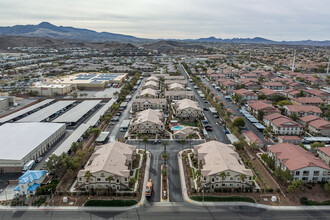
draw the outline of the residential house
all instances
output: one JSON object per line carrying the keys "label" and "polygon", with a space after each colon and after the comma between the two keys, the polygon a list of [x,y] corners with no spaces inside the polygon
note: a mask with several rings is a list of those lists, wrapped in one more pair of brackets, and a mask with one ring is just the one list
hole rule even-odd
{"label": "residential house", "polygon": [[167,111],[167,100],[165,99],[145,99],[137,98],[139,99],[135,99],[132,104],[132,111],[135,112],[141,111],[149,109],[154,109],[154,110],[158,109],[160,110]]}
{"label": "residential house", "polygon": [[286,88],[287,87],[280,82],[264,82],[263,84],[262,82],[262,87],[265,88],[267,88],[273,90],[285,90]]}
{"label": "residential house", "polygon": [[235,90],[238,84],[233,80],[231,79],[219,79],[216,81],[219,86],[224,87],[228,89],[230,89]]}
{"label": "residential house", "polygon": [[[215,189],[224,188],[252,188],[253,176],[253,172],[249,169],[245,168],[244,164],[236,151],[234,146],[215,141],[210,141],[208,142],[194,146],[194,150],[195,156],[198,162],[198,168],[201,172],[202,185],[205,186],[205,190],[213,192]],[[221,172],[225,174],[225,177],[220,177]],[[244,176],[244,179],[240,178]]]}
{"label": "residential house", "polygon": [[262,100],[258,100],[256,101],[252,101],[248,102],[248,107],[246,108],[256,116],[258,116],[258,112],[261,111],[265,112],[264,113],[264,116],[275,113],[280,113],[280,110],[279,110],[270,104],[269,103],[268,101]]}
{"label": "residential house", "polygon": [[298,123],[289,118],[279,118],[271,121],[270,124],[272,127],[272,131],[277,134],[280,135],[300,135],[303,129],[301,125]]}
{"label": "residential house", "polygon": [[174,83],[177,83],[182,84],[185,88],[187,85],[187,80],[166,80],[165,79],[164,84],[166,88],[170,87],[168,86]]}
{"label": "residential house", "polygon": [[199,107],[198,102],[190,100],[191,99],[182,99],[184,100],[176,101],[175,104],[175,108],[176,106],[175,112],[176,110],[175,115],[177,118],[184,119],[194,120],[198,119],[203,118],[203,110]]}
{"label": "residential house", "polygon": [[300,117],[298,118],[298,122],[303,125],[303,126],[307,128],[310,122],[321,119],[320,117],[313,115],[308,115],[306,116]]}
{"label": "residential house", "polygon": [[263,121],[264,122],[266,126],[270,126],[272,121],[276,119],[283,118],[288,119],[288,117],[283,115],[279,113],[275,113],[271,114],[264,116]]}
{"label": "residential house", "polygon": [[321,119],[315,120],[311,122],[309,122],[308,127],[309,131],[317,135],[321,135],[326,137],[330,137],[330,122],[322,118]]}
{"label": "residential house", "polygon": [[258,79],[258,75],[255,73],[245,73],[247,74],[243,74],[242,73],[241,78],[245,78],[250,79],[248,78]]}
{"label": "residential house", "polygon": [[263,88],[265,89],[261,89],[257,92],[260,94],[263,94],[267,96],[267,99],[271,99],[270,98],[275,95],[284,96],[281,92],[272,90],[267,88]]}
{"label": "residential house", "polygon": [[254,143],[260,148],[264,147],[264,143],[263,142],[253,131],[249,130],[246,130],[242,132],[243,136],[247,142],[247,143],[251,145],[253,143]]}
{"label": "residential house", "polygon": [[294,180],[302,180],[305,182],[311,182],[326,181],[330,180],[330,169],[321,159],[317,158],[311,153],[299,146],[293,144],[287,143],[281,143],[269,146],[268,147],[268,154],[276,160],[275,166],[281,168],[284,172],[287,168],[294,176]]}
{"label": "residential house", "polygon": [[27,196],[31,195],[35,195],[37,191],[37,189],[47,176],[47,172],[44,170],[30,170],[26,172],[18,179],[18,186],[13,190],[18,193],[16,194]]}
{"label": "residential house", "polygon": [[288,89],[281,91],[283,95],[284,95],[289,98],[293,98],[297,97],[300,92],[299,90],[293,89]]}
{"label": "residential house", "polygon": [[278,136],[278,139],[279,143],[288,143],[295,144],[297,145],[301,143],[302,140],[303,139],[298,136]]}
{"label": "residential house", "polygon": [[195,100],[195,96],[193,91],[165,91],[165,97],[168,101],[169,102],[174,101],[172,100],[177,100],[188,99]]}
{"label": "residential house", "polygon": [[285,106],[284,107],[285,111],[287,114],[288,115],[292,115],[290,114],[296,113],[298,117],[306,116],[308,115],[312,115],[319,116],[319,118],[322,114],[322,110],[318,107],[317,106],[303,105],[287,105]]}
{"label": "residential house", "polygon": [[[83,169],[79,171],[77,176],[78,182],[78,188],[87,190],[96,189],[110,189],[119,191],[120,190],[125,190],[130,189],[129,185],[130,175],[132,168],[132,163],[136,156],[136,147],[131,145],[126,144],[118,141],[116,141],[104,145],[96,146],[95,151],[91,156],[87,164]],[[112,177],[113,180],[109,181],[108,177]]]}
{"label": "residential house", "polygon": [[246,89],[240,89],[238,90],[234,90],[234,93],[240,95],[242,97],[242,101],[245,102],[253,100],[257,100],[258,99],[258,95],[255,93]]}
{"label": "residential house", "polygon": [[325,101],[330,97],[330,93],[317,89],[307,89],[303,91],[305,92],[303,93],[305,93],[307,97],[318,97]]}
{"label": "residential house", "polygon": [[306,105],[321,106],[319,105],[326,102],[321,99],[322,98],[316,97],[301,97],[297,98],[293,98],[291,99],[293,103],[293,104],[302,105]]}
{"label": "residential house", "polygon": [[137,113],[135,118],[131,124],[130,129],[130,133],[137,134],[135,133],[150,134],[157,134],[164,133],[165,131],[165,126],[163,120],[163,115],[160,111],[149,109],[145,110]]}

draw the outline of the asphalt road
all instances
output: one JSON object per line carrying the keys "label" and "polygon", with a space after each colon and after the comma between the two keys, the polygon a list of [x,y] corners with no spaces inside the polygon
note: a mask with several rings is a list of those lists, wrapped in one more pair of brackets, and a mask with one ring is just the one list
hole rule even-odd
{"label": "asphalt road", "polygon": [[176,204],[175,206],[163,206],[143,207],[126,211],[107,211],[106,208],[102,211],[87,211],[77,210],[73,211],[65,210],[59,210],[55,211],[51,210],[45,210],[35,211],[31,210],[27,211],[8,211],[2,210],[0,213],[0,219],[5,220],[13,219],[36,220],[42,220],[46,219],[50,220],[67,219],[89,219],[91,220],[98,219],[164,219],[168,220],[173,219],[185,219],[189,220],[196,219],[238,219],[236,220],[249,219],[257,220],[261,219],[288,220],[297,219],[301,220],[306,219],[330,219],[330,210],[325,211],[319,210],[306,211],[304,210],[269,210],[244,206],[225,206],[209,207],[191,206],[193,205],[185,206]]}
{"label": "asphalt road", "polygon": [[269,142],[264,139],[264,137],[263,133],[258,130],[255,126],[242,115],[237,108],[238,106],[232,102],[225,99],[220,91],[218,91],[212,86],[210,82],[203,78],[202,77],[202,82],[205,83],[210,87],[211,91],[215,92],[221,99],[221,101],[225,103],[225,106],[233,110],[235,115],[241,117],[245,119],[247,129],[253,131],[266,145],[270,145],[274,143],[270,142]]}
{"label": "asphalt road", "polygon": [[[211,126],[212,126],[213,130],[212,132],[208,132],[209,138],[213,139],[214,138],[221,142],[228,144],[230,144],[230,142],[227,137],[223,131],[222,126],[221,126],[216,122],[220,120],[215,118],[214,117],[210,111],[205,111],[204,109],[204,114],[208,121]],[[211,107],[208,103],[204,103],[204,100],[201,99],[199,95],[193,87],[189,81],[188,82],[188,86],[193,89],[194,93],[195,93],[195,97],[198,102],[199,106],[202,108],[207,108]],[[187,77],[187,73],[184,68],[180,65],[178,65],[178,68],[180,71],[185,77],[188,81]]]}

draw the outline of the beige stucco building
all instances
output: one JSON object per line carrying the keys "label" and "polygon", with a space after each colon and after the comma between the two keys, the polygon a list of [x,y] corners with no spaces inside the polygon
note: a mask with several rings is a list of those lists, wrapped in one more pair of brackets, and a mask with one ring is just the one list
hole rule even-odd
{"label": "beige stucco building", "polygon": [[158,92],[156,90],[149,88],[142,90],[139,95],[138,97],[141,98],[158,98]]}
{"label": "beige stucco building", "polygon": [[145,110],[150,109],[157,109],[165,111],[167,110],[167,100],[165,99],[150,99],[140,98],[134,100],[132,106],[132,111],[136,112]]}
{"label": "beige stucco building", "polygon": [[163,120],[163,113],[157,110],[147,109],[136,114],[136,117],[131,124],[130,129],[130,133],[137,134],[135,133],[150,134],[160,134],[165,132],[165,126]]}
{"label": "beige stucco building", "polygon": [[165,91],[165,97],[168,101],[177,100],[188,99],[195,100],[195,96],[193,91]]}
{"label": "beige stucco building", "polygon": [[[93,189],[103,189],[110,188],[114,190],[124,190],[129,188],[130,173],[132,166],[132,162],[136,156],[136,147],[120,142],[116,141],[107,144],[95,147],[95,152],[93,153],[84,169],[79,171],[77,176],[78,180],[78,187],[88,190]],[[88,170],[92,174],[89,178],[85,175]],[[110,182],[106,179],[111,176],[115,179]]]}
{"label": "beige stucco building", "polygon": [[203,117],[203,110],[201,109],[196,101],[193,101],[189,99],[182,99],[184,100],[176,101],[175,105],[176,109],[176,113],[175,114],[177,118],[184,119],[195,120]]}
{"label": "beige stucco building", "polygon": [[[233,145],[225,144],[220,142],[214,141],[210,141],[208,142],[194,146],[195,153],[195,157],[198,161],[198,165],[201,172],[202,184],[206,191],[210,191],[212,192],[219,188],[252,188],[253,176],[253,172],[249,169],[245,168],[244,164],[240,158]],[[225,177],[220,177],[221,172],[225,174]],[[242,177],[246,177],[243,180]]]}

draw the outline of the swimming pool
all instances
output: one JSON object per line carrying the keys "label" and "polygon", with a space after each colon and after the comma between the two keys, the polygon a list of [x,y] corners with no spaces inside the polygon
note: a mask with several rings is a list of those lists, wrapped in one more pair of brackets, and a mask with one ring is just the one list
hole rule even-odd
{"label": "swimming pool", "polygon": [[180,130],[184,128],[183,126],[174,126],[176,127],[172,127],[171,130]]}

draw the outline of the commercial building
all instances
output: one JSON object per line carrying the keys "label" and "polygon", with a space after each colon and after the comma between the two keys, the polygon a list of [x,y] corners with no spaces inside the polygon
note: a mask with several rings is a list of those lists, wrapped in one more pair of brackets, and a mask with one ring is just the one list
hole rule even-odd
{"label": "commercial building", "polygon": [[[195,153],[195,157],[198,162],[198,166],[201,172],[202,180],[202,184],[207,191],[214,191],[220,188],[252,188],[253,176],[253,172],[249,169],[245,168],[244,164],[236,151],[234,146],[215,141],[210,141],[208,142],[194,146]],[[219,177],[222,172],[224,175],[223,177]]]}
{"label": "commercial building", "polygon": [[[93,153],[84,169],[79,171],[77,176],[78,180],[78,187],[82,189],[88,190],[93,189],[107,189],[120,190],[129,189],[129,185],[130,175],[132,168],[132,163],[136,156],[136,147],[120,142],[116,141],[107,144],[95,147],[95,152]],[[93,175],[89,177],[85,175],[88,171]],[[108,177],[113,176],[113,180],[109,182]]]}
{"label": "commercial building", "polygon": [[65,134],[66,128],[65,124],[55,123],[6,123],[0,127],[0,172],[21,172],[24,165],[26,163],[30,160],[35,160],[39,157],[46,151],[51,148],[54,143],[58,140]]}
{"label": "commercial building", "polygon": [[51,84],[71,85],[73,87],[71,88],[76,88],[82,90],[101,90],[105,89],[106,85],[109,83],[116,83],[121,84],[126,79],[128,74],[126,73],[76,73],[78,74],[69,75],[59,78],[55,78],[49,79],[45,82]]}
{"label": "commercial building", "polygon": [[30,87],[30,91],[35,92],[39,95],[44,96],[50,96],[63,95],[67,94],[71,92],[72,88],[71,84],[44,84],[40,82],[38,83],[36,83]]}
{"label": "commercial building", "polygon": [[287,143],[281,143],[269,146],[268,147],[268,154],[275,159],[275,166],[281,168],[284,172],[287,168],[294,176],[294,180],[301,180],[305,182],[311,182],[326,181],[330,180],[330,168],[325,164],[323,162],[320,158],[316,158],[311,152],[309,152],[301,147],[293,144]]}

